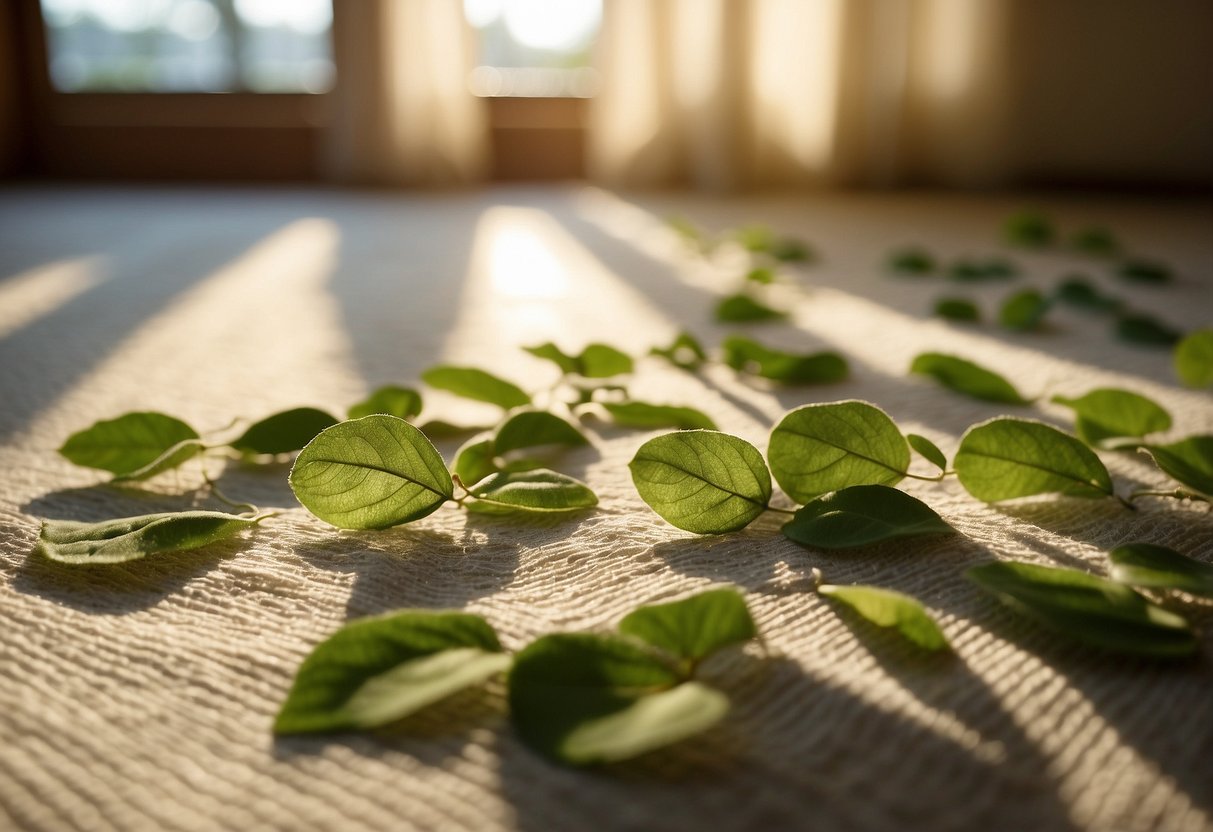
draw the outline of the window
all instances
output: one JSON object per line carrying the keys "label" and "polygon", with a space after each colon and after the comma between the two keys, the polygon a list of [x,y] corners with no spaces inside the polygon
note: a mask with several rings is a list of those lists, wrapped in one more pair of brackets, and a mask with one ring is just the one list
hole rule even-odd
{"label": "window", "polygon": [[464,0],[464,11],[469,24],[478,32],[480,45],[480,64],[472,73],[469,85],[475,94],[483,96],[559,97],[585,98],[594,94],[597,78],[590,64],[590,53],[601,22],[602,0]]}
{"label": "window", "polygon": [[41,0],[46,32],[50,79],[59,92],[208,92],[319,93],[330,89],[334,75],[329,34],[332,15],[331,0]]}

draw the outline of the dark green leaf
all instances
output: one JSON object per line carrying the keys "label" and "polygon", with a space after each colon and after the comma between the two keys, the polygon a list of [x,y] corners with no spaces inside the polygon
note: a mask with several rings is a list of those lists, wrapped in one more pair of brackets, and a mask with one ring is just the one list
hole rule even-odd
{"label": "dark green leaf", "polygon": [[1000,562],[970,568],[965,575],[1013,609],[1079,641],[1109,650],[1153,657],[1177,657],[1191,655],[1197,649],[1197,641],[1186,620],[1157,606],[1124,585],[1076,570],[1040,566],[1021,562]]}
{"label": "dark green leaf", "polygon": [[253,424],[238,438],[229,444],[234,448],[247,454],[282,454],[300,450],[323,430],[337,424],[337,420],[329,414],[318,409],[305,407],[293,409],[275,414]]}
{"label": "dark green leaf", "polygon": [[942,471],[946,469],[947,465],[946,456],[935,444],[925,437],[917,434],[906,434],[906,439],[911,448]]}
{"label": "dark green leaf", "polygon": [[1182,334],[1173,328],[1157,319],[1145,314],[1127,314],[1118,318],[1115,325],[1115,331],[1118,337],[1129,342],[1155,346],[1172,346],[1181,340]]}
{"label": "dark green leaf", "polygon": [[809,502],[797,511],[793,519],[783,526],[783,535],[803,545],[826,549],[844,549],[866,546],[889,540],[932,535],[951,534],[955,531],[924,503],[897,489],[882,485],[858,485],[825,494]]}
{"label": "dark green leaf", "polygon": [[911,363],[910,372],[932,377],[951,390],[980,400],[1018,405],[1030,403],[1005,378],[972,362],[954,356],[928,352],[916,356]]}
{"label": "dark green leaf", "polygon": [[469,510],[488,514],[522,513],[550,513],[582,510],[594,507],[598,502],[596,495],[586,484],[568,476],[546,469],[531,469],[524,471],[505,471],[491,474],[470,489],[476,500],[465,504]]}
{"label": "dark green leaf", "polygon": [[197,549],[234,535],[257,524],[258,520],[218,512],[197,510],[129,517],[94,523],[49,520],[43,522],[35,551],[51,560],[72,564],[114,564],[139,559],[154,553]]}
{"label": "dark green leaf", "polygon": [[980,320],[980,312],[976,304],[969,300],[958,298],[944,298],[937,301],[934,307],[934,311],[937,316],[953,321],[974,322]]}
{"label": "dark green leaf", "polygon": [[970,282],[993,280],[1002,280],[1014,277],[1019,272],[1014,264],[1003,258],[974,259],[966,258],[954,262],[949,271],[949,277],[955,281]]}
{"label": "dark green leaf", "polygon": [[615,348],[605,344],[595,343],[587,346],[578,357],[579,373],[586,378],[605,378],[633,372],[633,361],[630,356]]}
{"label": "dark green leaf", "polygon": [[1130,437],[1140,437],[1169,429],[1172,423],[1169,413],[1155,402],[1131,391],[1116,389],[1096,389],[1078,398],[1054,396],[1051,401],[1073,409],[1076,415],[1075,430],[1081,439],[1091,445],[1100,445],[1107,440]]}
{"label": "dark green leaf", "polygon": [[466,398],[494,404],[506,409],[527,405],[531,402],[530,396],[520,388],[513,384],[489,373],[475,368],[441,365],[429,369],[422,374],[422,380],[431,387],[447,391]]}
{"label": "dark green leaf", "polygon": [[952,464],[962,485],[976,499],[990,502],[1048,493],[1061,493],[1078,497],[1094,498],[1112,495],[1113,490],[1109,474],[1100,459],[1087,447],[1076,439],[1048,425],[1037,421],[1007,417],[999,417],[971,427],[962,438]]}
{"label": "dark green leaf", "polygon": [[934,257],[928,252],[920,248],[905,248],[893,252],[888,258],[888,268],[892,271],[912,275],[918,275],[927,274],[935,270],[936,264]]}
{"label": "dark green leaf", "polygon": [[579,372],[579,364],[576,358],[565,353],[554,343],[548,342],[537,346],[522,348],[527,352],[539,358],[547,360],[556,364],[564,374],[574,374]]}
{"label": "dark green leaf", "polygon": [[302,505],[322,520],[340,528],[355,529],[384,528],[424,518],[453,496],[453,483],[440,455],[421,431],[399,418],[385,415],[371,415],[361,419],[340,423],[320,433],[299,455],[290,473],[290,485]]}
{"label": "dark green leaf", "polygon": [[1119,276],[1129,281],[1152,284],[1160,284],[1170,282],[1174,276],[1172,270],[1165,264],[1153,261],[1143,260],[1129,260],[1122,263],[1117,272]]}
{"label": "dark green leaf", "polygon": [[1167,445],[1148,445],[1143,447],[1153,456],[1159,468],[1189,489],[1206,496],[1213,496],[1213,435],[1200,435],[1189,437]]}
{"label": "dark green leaf", "polygon": [[615,403],[604,403],[603,407],[607,410],[616,424],[627,427],[644,429],[670,427],[681,429],[701,429],[716,430],[716,425],[707,415],[694,408],[678,406],[660,405],[634,401]]}
{"label": "dark green leaf", "polygon": [[808,405],[787,413],[772,432],[768,452],[772,473],[783,490],[797,502],[805,503],[824,493],[862,484],[893,485],[904,477],[910,461],[910,451],[906,440],[887,414],[870,403],[853,400],[833,403]]}
{"label": "dark green leaf", "polygon": [[1213,385],[1213,329],[1204,329],[1190,333],[1177,344],[1174,354],[1174,364],[1177,375],[1184,385],[1195,388],[1201,388]]}
{"label": "dark green leaf", "polygon": [[1114,580],[1135,586],[1160,589],[1175,589],[1213,598],[1213,566],[1186,556],[1168,547],[1146,543],[1131,543],[1111,550],[1108,556],[1112,563],[1111,576]]}
{"label": "dark green leaf", "polygon": [[588,445],[588,440],[578,429],[560,417],[545,411],[522,411],[512,415],[498,428],[494,441],[497,455],[503,456],[515,450],[553,445],[575,446]]}
{"label": "dark green leaf", "polygon": [[684,331],[679,333],[667,347],[653,347],[650,351],[651,355],[661,357],[678,367],[689,370],[694,370],[707,360],[707,355],[699,341],[689,333]]}
{"label": "dark green leaf", "polygon": [[1072,237],[1071,242],[1074,248],[1088,254],[1100,256],[1112,255],[1119,251],[1119,245],[1115,237],[1110,230],[1100,227],[1089,227],[1076,232]]}
{"label": "dark green leaf", "polygon": [[382,414],[390,415],[410,421],[422,411],[422,399],[419,393],[409,388],[387,385],[377,389],[364,400],[350,407],[348,414],[348,419],[356,419],[367,415]]}
{"label": "dark green leaf", "polygon": [[742,529],[765,511],[771,495],[770,475],[760,454],[752,445],[736,437],[714,431],[696,430],[658,436],[642,445],[629,465],[634,483],[642,499],[661,517],[678,528],[701,534],[718,534]]}
{"label": "dark green leaf", "polygon": [[726,338],[722,343],[723,359],[731,368],[773,380],[793,384],[830,383],[845,379],[850,371],[845,358],[835,352],[823,352],[808,354],[793,354],[771,349],[749,338],[735,335]]}
{"label": "dark green leaf", "polygon": [[494,443],[491,438],[473,438],[463,445],[457,452],[452,470],[466,487],[472,486],[491,474],[496,473],[498,469],[495,461],[496,455]]}
{"label": "dark green leaf", "polygon": [[744,294],[735,294],[721,300],[715,308],[715,319],[722,322],[750,322],[771,320],[783,318],[784,313],[763,304]]}
{"label": "dark green leaf", "polygon": [[490,429],[490,426],[478,425],[458,425],[442,420],[430,420],[419,427],[430,440],[438,440],[458,438],[483,432]]}
{"label": "dark green leaf", "polygon": [[1123,306],[1123,302],[1114,297],[1102,294],[1089,280],[1079,276],[1074,276],[1064,280],[1057,285],[1054,291],[1054,298],[1070,305],[1094,311],[1115,311]]}
{"label": "dark green leaf", "polygon": [[864,618],[880,627],[892,628],[912,643],[926,650],[946,650],[950,645],[936,622],[924,608],[921,603],[911,596],[890,590],[866,585],[838,586],[825,584],[818,587],[818,593],[846,604]]}
{"label": "dark green leaf", "polygon": [[77,465],[105,470],[117,475],[137,470],[156,460],[180,442],[199,438],[198,433],[186,423],[171,416],[154,412],[132,412],[111,420],[103,420],[69,437],[58,452]]}
{"label": "dark green leaf", "polygon": [[783,237],[774,239],[767,248],[766,253],[777,260],[784,262],[807,262],[813,258],[813,252],[810,246],[803,241],[789,237]]}
{"label": "dark green leaf", "polygon": [[706,730],[721,719],[729,708],[726,696],[697,682],[681,682],[679,675],[649,649],[622,637],[586,634],[555,634],[538,639],[518,654],[509,676],[510,717],[521,738],[534,749],[555,760],[574,765],[619,761],[661,748]]}
{"label": "dark green leaf", "polygon": [[494,630],[479,616],[461,613],[404,610],[351,622],[316,647],[300,666],[291,689],[274,723],[275,734],[289,734],[367,729],[389,724],[509,668],[510,656],[503,652]]}
{"label": "dark green leaf", "polygon": [[120,483],[146,480],[163,472],[177,468],[185,462],[203,453],[208,447],[199,439],[189,439],[178,443],[167,450],[156,459],[137,469],[114,477],[112,482]]}
{"label": "dark green leaf", "polygon": [[999,311],[999,323],[1005,328],[1017,331],[1028,331],[1037,329],[1048,311],[1051,302],[1038,291],[1031,288],[1013,294],[1004,301]]}
{"label": "dark green leaf", "polygon": [[733,589],[717,589],[703,592],[680,601],[639,607],[620,621],[620,633],[640,639],[671,654],[692,667],[709,655],[727,646],[748,641],[758,636],[757,629],[742,596]]}
{"label": "dark green leaf", "polygon": [[1022,211],[1008,218],[1004,224],[1003,230],[1005,238],[1010,244],[1034,247],[1043,247],[1051,244],[1055,238],[1054,228],[1050,220],[1042,214],[1034,211]]}

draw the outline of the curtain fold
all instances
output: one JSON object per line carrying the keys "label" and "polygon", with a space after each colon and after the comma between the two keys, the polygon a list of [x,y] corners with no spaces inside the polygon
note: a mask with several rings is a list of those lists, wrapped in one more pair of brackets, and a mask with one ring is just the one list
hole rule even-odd
{"label": "curtain fold", "polygon": [[487,120],[483,101],[470,94],[466,82],[475,60],[474,34],[464,19],[462,4],[456,0],[343,0],[334,3],[333,40],[337,74],[332,125],[328,135],[327,159],[330,176],[337,181],[362,184],[426,186],[448,186],[478,181],[487,174],[489,155]]}

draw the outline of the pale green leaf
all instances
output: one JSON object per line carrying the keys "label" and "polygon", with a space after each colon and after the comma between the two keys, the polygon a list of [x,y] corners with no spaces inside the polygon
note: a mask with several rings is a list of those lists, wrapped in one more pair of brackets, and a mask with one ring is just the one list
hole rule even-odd
{"label": "pale green leaf", "polygon": [[506,409],[527,405],[531,402],[530,396],[516,385],[480,369],[447,365],[440,365],[431,368],[422,373],[422,380],[431,387],[449,392],[470,399],[494,404]]}
{"label": "pale green leaf", "polygon": [[822,352],[806,354],[793,354],[769,348],[750,338],[735,335],[727,337],[722,343],[723,361],[734,369],[785,383],[830,383],[845,379],[850,371],[844,356],[833,352]]}
{"label": "pale green leaf", "polygon": [[131,561],[156,553],[197,549],[234,535],[257,524],[258,520],[212,511],[194,510],[123,518],[94,523],[53,520],[43,521],[35,551],[51,560],[72,564],[110,564]]}
{"label": "pale green leaf", "polygon": [[323,430],[336,424],[337,420],[326,412],[314,408],[304,407],[289,410],[272,415],[253,424],[239,437],[230,443],[231,447],[248,454],[282,454],[300,450]]}
{"label": "pale green leaf", "polygon": [[1202,495],[1213,497],[1213,435],[1199,435],[1190,437],[1165,445],[1149,445],[1143,446],[1153,457],[1156,463],[1163,471],[1186,487]]}
{"label": "pale green leaf", "polygon": [[1054,242],[1056,234],[1052,223],[1045,215],[1035,211],[1021,211],[1008,218],[1004,223],[1003,230],[1006,241],[1012,244],[1031,247],[1041,247],[1049,245]]}
{"label": "pale green leaf", "polygon": [[918,434],[908,433],[905,438],[913,450],[942,471],[946,470],[947,464],[946,456],[931,440]]}
{"label": "pale green leaf", "polygon": [[174,417],[155,412],[132,412],[111,420],[102,420],[68,438],[58,452],[76,465],[106,470],[118,476],[141,468],[156,460],[171,448],[184,441],[199,438],[198,433],[186,423]]}
{"label": "pale green leaf", "polygon": [[971,427],[962,438],[952,464],[962,485],[976,499],[990,502],[1048,493],[1058,493],[1087,498],[1112,496],[1113,490],[1108,471],[1098,457],[1083,443],[1053,427],[1037,421],[1008,417],[998,417]]}
{"label": "pale green leaf", "polygon": [[1054,396],[1051,400],[1075,411],[1075,431],[1082,440],[1092,445],[1102,445],[1108,440],[1139,437],[1169,429],[1173,423],[1169,413],[1152,400],[1131,391],[1102,387],[1077,398]]}
{"label": "pale green leaf", "polygon": [[178,443],[167,450],[156,459],[137,469],[114,477],[112,482],[121,483],[145,480],[164,472],[176,468],[207,450],[207,446],[199,439],[189,439]]}
{"label": "pale green leaf", "polygon": [[1030,331],[1038,328],[1050,308],[1050,300],[1034,289],[1028,289],[1013,294],[1003,301],[999,313],[999,324],[1005,328],[1016,331]]}
{"label": "pale green leaf", "polygon": [[625,427],[645,429],[668,427],[683,429],[701,429],[716,430],[716,425],[707,415],[696,409],[682,406],[658,405],[635,401],[613,403],[604,403],[603,406],[608,412],[615,423]]}
{"label": "pale green leaf", "polygon": [[1005,378],[970,361],[950,355],[929,352],[917,355],[911,363],[910,372],[930,376],[949,389],[980,400],[1019,405],[1029,403]]}
{"label": "pale green leaf", "polygon": [[550,341],[536,346],[522,348],[527,352],[536,357],[555,363],[564,374],[576,374],[579,370],[579,365],[576,358],[565,353],[555,344]]}
{"label": "pale green leaf", "polygon": [[862,547],[890,540],[933,535],[954,534],[954,530],[931,509],[919,500],[897,489],[883,485],[858,485],[825,494],[812,500],[795,512],[795,516],[781,528],[785,537],[803,545],[825,549],[841,549]]}
{"label": "pale green leaf", "polygon": [[878,626],[893,629],[912,643],[924,649],[936,651],[949,649],[949,644],[938,625],[917,599],[902,593],[877,587],[862,585],[840,586],[825,584],[818,587],[818,593],[843,603],[855,610],[859,615]]}
{"label": "pale green leaf", "polygon": [[579,374],[587,378],[605,378],[633,372],[633,361],[630,356],[615,348],[605,344],[593,343],[585,347],[578,358]]}
{"label": "pale green leaf", "polygon": [[1213,329],[1202,329],[1189,334],[1177,344],[1174,354],[1174,364],[1177,375],[1184,385],[1195,388],[1201,388],[1213,385]]}
{"label": "pale green leaf", "polygon": [[717,589],[703,592],[682,600],[669,603],[643,606],[628,614],[619,624],[619,631],[655,646],[684,661],[690,668],[719,649],[756,638],[758,631],[741,594],[731,589]]}
{"label": "pale green leaf", "polygon": [[457,451],[452,469],[453,473],[458,476],[465,486],[471,486],[498,470],[495,460],[496,456],[495,446],[492,438],[472,438]]}
{"label": "pale green leaf", "polygon": [[414,389],[390,385],[386,385],[375,390],[364,400],[350,407],[348,413],[348,419],[356,419],[367,415],[382,414],[390,415],[410,421],[422,411],[422,396]]}
{"label": "pale green leaf", "polygon": [[575,427],[560,417],[545,411],[522,411],[512,415],[497,429],[494,440],[497,455],[502,456],[519,449],[540,447],[553,445],[580,446],[589,444],[587,438]]}
{"label": "pale green leaf", "polygon": [[1134,586],[1158,589],[1176,589],[1207,597],[1213,597],[1213,565],[1196,560],[1165,546],[1146,543],[1132,543],[1117,547],[1109,552],[1108,556],[1112,564],[1111,577],[1116,581]]}
{"label": "pale green leaf", "polygon": [[732,322],[737,323],[766,321],[783,318],[786,314],[758,301],[746,294],[742,293],[725,297],[717,305],[715,309],[715,320],[722,322]]}
{"label": "pale green leaf", "polygon": [[596,506],[598,502],[596,495],[585,483],[558,472],[540,468],[521,471],[503,471],[491,474],[469,489],[476,499],[465,504],[470,511],[492,514],[521,513],[554,513],[584,510]]}

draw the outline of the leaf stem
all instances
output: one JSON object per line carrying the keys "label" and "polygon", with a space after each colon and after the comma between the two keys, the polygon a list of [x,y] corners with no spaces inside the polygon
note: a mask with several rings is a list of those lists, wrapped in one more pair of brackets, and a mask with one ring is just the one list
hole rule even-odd
{"label": "leaf stem", "polygon": [[770,505],[766,505],[766,510],[783,514],[792,515],[794,516],[796,514],[796,510],[783,508]]}
{"label": "leaf stem", "polygon": [[908,472],[903,472],[905,477],[928,482],[940,482],[946,477],[955,473],[954,471],[942,471],[938,474],[934,476],[927,476],[915,474],[907,471]]}
{"label": "leaf stem", "polygon": [[233,508],[238,509],[243,513],[257,514],[259,511],[258,507],[250,503],[236,501],[226,496],[211,477],[204,467],[202,472],[204,480],[212,496],[213,496],[221,502]]}

